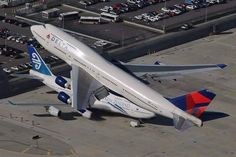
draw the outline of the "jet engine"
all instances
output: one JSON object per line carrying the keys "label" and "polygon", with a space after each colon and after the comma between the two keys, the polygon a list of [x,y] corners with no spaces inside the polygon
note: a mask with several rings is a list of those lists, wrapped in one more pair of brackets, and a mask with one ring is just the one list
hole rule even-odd
{"label": "jet engine", "polygon": [[71,104],[72,103],[69,95],[64,92],[59,92],[58,97],[57,98],[61,101],[67,104]]}
{"label": "jet engine", "polygon": [[57,76],[55,80],[55,83],[60,86],[64,88],[66,88],[70,89],[70,85],[66,79],[61,76]]}
{"label": "jet engine", "polygon": [[53,106],[45,106],[45,108],[48,113],[53,116],[60,117],[61,113],[61,111],[55,107]]}

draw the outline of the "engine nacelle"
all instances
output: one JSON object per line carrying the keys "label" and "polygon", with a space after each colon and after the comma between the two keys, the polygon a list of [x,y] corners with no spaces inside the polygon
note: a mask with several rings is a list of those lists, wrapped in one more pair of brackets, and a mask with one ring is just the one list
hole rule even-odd
{"label": "engine nacelle", "polygon": [[60,117],[61,113],[61,111],[55,107],[53,106],[48,106],[46,109],[49,114],[53,116]]}
{"label": "engine nacelle", "polygon": [[59,92],[58,97],[57,98],[61,101],[67,104],[71,104],[72,103],[69,95],[68,95],[64,92]]}
{"label": "engine nacelle", "polygon": [[61,76],[57,76],[55,80],[55,83],[60,86],[64,88],[66,88],[70,89],[70,85],[67,81],[66,79]]}

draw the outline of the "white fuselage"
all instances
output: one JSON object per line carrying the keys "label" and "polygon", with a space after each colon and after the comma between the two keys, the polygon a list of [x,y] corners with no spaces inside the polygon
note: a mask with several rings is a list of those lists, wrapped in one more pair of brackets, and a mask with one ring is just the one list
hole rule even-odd
{"label": "white fuselage", "polygon": [[106,60],[90,48],[73,37],[54,26],[47,24],[45,25],[40,25],[32,26],[31,30],[34,36],[40,44],[44,46],[50,52],[64,60],[70,65],[74,64],[78,66],[84,70],[102,84],[107,87],[126,98],[140,107],[145,109],[151,112],[173,119],[175,114],[191,121],[198,126],[201,126],[202,124],[201,120],[183,111],[172,104],[166,99],[161,95],[152,89],[147,86],[143,83],[124,71],[114,65]]}
{"label": "white fuselage", "polygon": [[[110,94],[106,97],[100,100],[97,100],[96,98],[95,102],[90,104],[89,107],[92,108],[105,110],[122,114],[128,116],[136,118],[140,118],[143,119],[155,117],[156,115],[155,113],[151,112],[140,107],[134,104],[128,100],[122,97],[116,95],[112,93],[108,93]],[[32,70],[30,70],[30,75],[35,76],[41,80],[42,80],[43,83],[52,89],[58,92],[58,93],[62,91],[69,95],[70,96],[72,96],[72,92],[70,89],[64,88],[55,83],[56,76],[53,76],[45,75],[36,71]],[[70,79],[63,77],[69,82],[71,82]]]}

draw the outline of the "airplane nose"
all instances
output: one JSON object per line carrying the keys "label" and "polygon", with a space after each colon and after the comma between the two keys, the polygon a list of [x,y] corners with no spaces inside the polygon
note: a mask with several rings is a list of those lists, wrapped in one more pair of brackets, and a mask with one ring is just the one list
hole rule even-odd
{"label": "airplane nose", "polygon": [[40,27],[43,27],[40,25],[34,25],[30,27],[30,29],[32,33],[38,31],[40,31]]}
{"label": "airplane nose", "polygon": [[30,29],[32,33],[36,40],[37,39],[41,39],[39,40],[43,39],[44,41],[48,33],[48,31],[45,25],[34,25],[30,27]]}

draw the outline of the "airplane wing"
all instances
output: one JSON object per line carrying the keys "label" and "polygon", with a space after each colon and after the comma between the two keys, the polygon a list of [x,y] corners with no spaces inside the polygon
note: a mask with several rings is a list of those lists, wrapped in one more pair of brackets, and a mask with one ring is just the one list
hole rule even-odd
{"label": "airplane wing", "polygon": [[208,64],[190,65],[165,65],[161,64],[148,65],[136,64],[120,63],[122,64],[117,66],[121,66],[122,69],[125,68],[125,70],[130,72],[134,74],[139,77],[148,76],[160,78],[164,78],[183,75],[194,73],[203,72],[214,70],[217,70],[225,68],[228,65],[222,64]]}
{"label": "airplane wing", "polygon": [[81,68],[77,66],[72,64],[71,76],[72,94],[73,92],[72,99],[72,107],[76,110],[83,116],[89,118],[91,117],[91,112],[87,110],[88,104],[89,106],[89,100],[92,93],[97,89],[102,86],[102,85],[95,80],[92,76]]}

